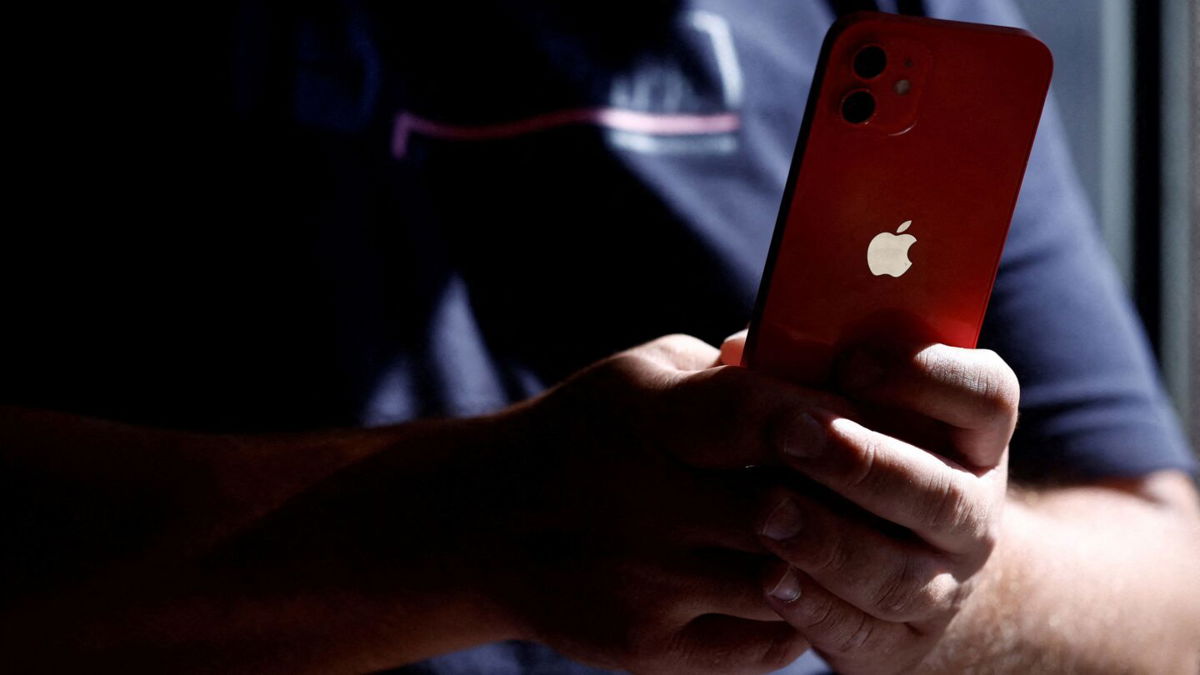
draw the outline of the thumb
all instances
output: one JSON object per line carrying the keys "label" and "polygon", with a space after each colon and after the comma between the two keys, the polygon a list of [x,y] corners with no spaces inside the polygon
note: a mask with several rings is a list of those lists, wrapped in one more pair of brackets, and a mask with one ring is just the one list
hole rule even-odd
{"label": "thumb", "polygon": [[727,337],[722,344],[720,350],[719,364],[724,365],[741,366],[744,348],[748,331],[744,329]]}

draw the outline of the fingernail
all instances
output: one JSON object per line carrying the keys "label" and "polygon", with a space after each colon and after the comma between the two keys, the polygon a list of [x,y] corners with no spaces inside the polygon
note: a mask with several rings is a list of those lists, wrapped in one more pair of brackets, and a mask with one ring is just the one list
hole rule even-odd
{"label": "fingernail", "polygon": [[802,517],[799,509],[793,501],[789,499],[783,501],[772,511],[762,529],[762,534],[770,539],[781,541],[794,538],[800,531],[802,527]]}
{"label": "fingernail", "polygon": [[884,375],[884,369],[879,357],[865,350],[859,349],[851,353],[840,370],[839,377],[839,383],[844,390],[857,390],[865,388],[880,382]]}
{"label": "fingernail", "polygon": [[783,602],[792,602],[799,598],[801,591],[799,583],[793,570],[789,566],[776,584],[769,592],[772,597]]}
{"label": "fingernail", "polygon": [[820,454],[824,447],[825,441],[825,433],[820,423],[810,413],[800,413],[794,419],[785,440],[783,448],[784,453],[793,457],[802,458],[814,457]]}

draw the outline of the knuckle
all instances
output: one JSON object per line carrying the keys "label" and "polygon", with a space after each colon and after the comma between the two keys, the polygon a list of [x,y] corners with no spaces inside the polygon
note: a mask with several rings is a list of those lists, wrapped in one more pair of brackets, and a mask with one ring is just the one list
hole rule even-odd
{"label": "knuckle", "polygon": [[938,496],[926,510],[923,521],[928,529],[935,532],[942,532],[955,536],[965,536],[976,538],[982,534],[983,524],[979,507],[970,488],[966,483],[966,478],[955,473],[950,475],[942,474],[934,478],[929,490]]}
{"label": "knuckle", "polygon": [[721,365],[685,376],[685,381],[698,390],[702,390],[705,394],[719,398],[724,408],[736,408],[748,406],[759,396],[762,388],[751,381],[753,374],[744,368]]}
{"label": "knuckle", "polygon": [[977,581],[969,579],[963,582],[959,582],[951,577],[943,586],[944,590],[946,607],[950,611],[956,611],[960,609],[977,585]]}
{"label": "knuckle", "polygon": [[995,505],[980,508],[981,516],[970,531],[978,553],[980,554],[979,561],[980,567],[985,562],[997,545],[1000,537],[1000,520],[994,517]]}
{"label": "knuckle", "polygon": [[936,376],[953,388],[962,391],[972,404],[975,414],[988,424],[1003,424],[1015,421],[1019,403],[1019,385],[1016,375],[1003,359],[995,352],[987,349],[965,350],[940,345],[923,350],[915,356],[916,369],[920,372]]}
{"label": "knuckle", "polygon": [[758,531],[762,532],[770,518],[780,506],[788,502],[799,508],[797,495],[787,488],[780,486],[772,486],[758,497],[757,517],[756,522],[759,526]]}
{"label": "knuckle", "polygon": [[670,418],[682,422],[698,447],[710,449],[713,458],[723,465],[740,461],[747,465],[762,463],[769,454],[770,443],[768,419],[764,412],[771,404],[768,392],[756,386],[749,371],[737,367],[719,366],[714,368],[686,375],[670,389],[665,399],[670,407]]}
{"label": "knuckle", "polygon": [[872,599],[871,604],[878,616],[888,620],[905,620],[920,603],[920,588],[911,577],[907,560],[903,566],[886,577],[876,590]]}
{"label": "knuckle", "polygon": [[874,597],[873,606],[880,617],[887,621],[900,622],[922,619],[938,612],[949,600],[950,589],[945,588],[943,581],[938,575],[929,573],[930,565],[913,557],[908,557],[902,566],[880,585]]}
{"label": "knuckle", "polygon": [[685,349],[700,346],[708,346],[707,344],[695,337],[684,333],[672,333],[659,337],[650,344],[657,344],[669,349]]}
{"label": "knuckle", "polygon": [[675,393],[687,400],[679,402],[696,416],[696,421],[703,423],[716,423],[718,419],[730,431],[737,431],[753,425],[747,423],[761,402],[764,393],[749,380],[748,372],[741,368],[726,366],[718,366],[713,368],[684,375],[678,382]]}
{"label": "knuckle", "polygon": [[862,489],[869,489],[878,479],[878,465],[877,460],[882,450],[882,439],[872,434],[859,436],[852,442],[841,442],[836,455],[840,457],[844,465],[842,472],[842,488],[847,490]]}
{"label": "knuckle", "polygon": [[1019,404],[1019,385],[1016,375],[996,352],[989,350],[979,350],[978,357],[980,363],[978,368],[973,369],[973,373],[970,379],[971,387],[978,397],[981,413],[989,422],[1001,424],[1015,420]]}
{"label": "knuckle", "polygon": [[720,366],[686,376],[689,385],[688,407],[698,426],[713,428],[713,438],[718,438],[765,461],[775,456],[786,443],[796,415],[795,403],[784,388],[753,371],[735,366]]}
{"label": "knuckle", "polygon": [[982,528],[980,539],[980,543],[984,550],[986,556],[990,556],[997,546],[999,542],[1001,534],[1000,520],[997,518],[989,518],[986,526]]}
{"label": "knuckle", "polygon": [[835,635],[845,621],[845,617],[830,597],[810,598],[802,605],[802,613],[795,619],[802,627],[814,633],[827,636]]}
{"label": "knuckle", "polygon": [[942,572],[935,575],[926,585],[926,593],[930,602],[926,616],[943,615],[947,613],[957,611],[971,590],[970,584],[961,582],[951,572]]}
{"label": "knuckle", "polygon": [[876,625],[867,614],[859,612],[856,618],[846,620],[842,622],[839,628],[839,634],[832,641],[832,650],[838,653],[847,654],[869,649],[875,643],[877,634]]}
{"label": "knuckle", "polygon": [[656,355],[664,362],[675,367],[683,367],[682,364],[690,363],[697,354],[712,354],[715,362],[716,349],[698,338],[682,333],[675,333],[660,337],[644,345],[647,350]]}
{"label": "knuckle", "polygon": [[632,349],[612,356],[606,361],[601,363],[599,367],[592,369],[594,373],[612,382],[621,384],[640,383],[654,379],[655,375],[663,370],[662,365],[648,353],[639,349]]}
{"label": "knuckle", "polygon": [[815,574],[823,575],[840,576],[849,566],[850,556],[846,546],[837,536],[826,535],[822,537],[809,537],[797,555],[809,563],[810,570]]}
{"label": "knuckle", "polygon": [[990,427],[1007,428],[1015,425],[1017,414],[1017,403],[1014,397],[996,388],[987,387],[981,392],[978,401],[978,414],[984,424]]}

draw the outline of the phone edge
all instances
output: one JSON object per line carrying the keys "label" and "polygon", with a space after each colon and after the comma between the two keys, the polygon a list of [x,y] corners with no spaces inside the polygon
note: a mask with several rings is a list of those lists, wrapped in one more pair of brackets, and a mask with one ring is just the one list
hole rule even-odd
{"label": "phone edge", "polygon": [[797,175],[803,163],[819,97],[825,76],[826,67],[833,45],[848,27],[867,16],[875,16],[876,12],[855,12],[837,19],[826,34],[814,71],[814,77],[807,97],[804,114],[793,153],[770,244],[748,326],[747,340],[743,350],[741,366],[755,368],[754,357],[756,352],[758,327],[765,309],[770,289],[770,284],[795,191]]}

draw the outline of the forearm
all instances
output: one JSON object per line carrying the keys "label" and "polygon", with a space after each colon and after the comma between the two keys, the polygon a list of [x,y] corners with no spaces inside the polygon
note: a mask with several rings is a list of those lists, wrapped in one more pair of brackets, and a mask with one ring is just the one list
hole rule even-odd
{"label": "forearm", "polygon": [[[456,473],[498,438],[493,420],[423,423],[381,430],[256,437],[211,436],[143,429],[49,413],[5,410],[1,427],[6,475],[32,483],[22,490],[27,517],[10,511],[5,520],[24,519],[14,530],[43,538],[21,578],[6,579],[4,619],[9,647],[36,667],[82,660],[165,669],[360,670],[389,666],[506,635],[503,618],[448,577],[456,572],[455,549],[443,532],[455,527]],[[36,565],[56,557],[65,565]],[[69,514],[71,518],[40,517],[46,513]],[[8,540],[19,551],[29,542]],[[37,531],[67,522],[60,531]]]}
{"label": "forearm", "polygon": [[1081,487],[1012,494],[1005,512],[1002,535],[977,588],[926,665],[929,671],[1007,673],[1054,672],[1095,672],[1196,673],[1200,668],[1200,537],[1193,492],[1169,485],[1177,496],[1162,502],[1110,487]]}
{"label": "forearm", "polygon": [[128,536],[158,538],[184,537],[193,545],[201,529],[207,537],[222,538],[339,471],[396,443],[404,431],[341,430],[303,434],[244,435],[204,434],[135,426],[49,411],[0,407],[0,458],[7,472],[41,488],[35,496],[34,508],[55,508],[58,502],[84,516],[89,508],[99,509],[98,518],[110,509],[156,510],[161,517],[150,532],[128,531]]}

